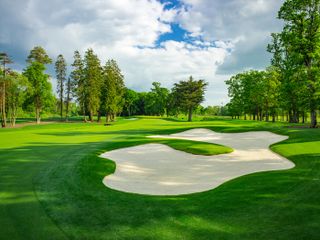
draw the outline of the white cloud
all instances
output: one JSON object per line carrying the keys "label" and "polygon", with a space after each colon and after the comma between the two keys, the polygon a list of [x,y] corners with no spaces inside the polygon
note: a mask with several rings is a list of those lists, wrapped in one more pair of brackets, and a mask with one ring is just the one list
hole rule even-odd
{"label": "white cloud", "polygon": [[[174,82],[186,79],[190,74],[197,78],[203,78],[210,83],[206,100],[207,104],[219,104],[226,101],[226,87],[224,82],[235,70],[258,66],[259,59],[266,58],[265,48],[269,33],[277,28],[275,16],[281,1],[275,0],[181,0],[188,5],[178,9],[165,10],[164,5],[155,0],[56,0],[48,1],[44,4],[42,0],[1,0],[0,5],[0,26],[2,30],[0,34],[0,45],[18,52],[16,58],[25,59],[28,51],[35,45],[42,45],[52,57],[56,57],[60,53],[64,54],[68,62],[71,63],[74,50],[79,50],[83,53],[87,48],[92,47],[104,63],[109,58],[116,59],[125,75],[127,85],[137,90],[149,90],[153,81],[158,81],[169,88]],[[172,32],[171,25],[174,21],[190,32],[190,37],[195,37],[194,41],[182,42],[170,41],[162,42],[159,49],[155,44],[161,34]],[[20,56],[22,52],[26,56]]]}

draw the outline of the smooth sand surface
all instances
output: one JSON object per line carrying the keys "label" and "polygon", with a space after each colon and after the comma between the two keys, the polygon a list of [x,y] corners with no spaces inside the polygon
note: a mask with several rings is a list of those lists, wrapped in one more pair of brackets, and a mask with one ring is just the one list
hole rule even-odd
{"label": "smooth sand surface", "polygon": [[282,141],[289,137],[283,136],[268,132],[222,133],[214,132],[208,129],[193,129],[180,133],[169,135],[149,136],[155,138],[170,138],[183,139],[213,143],[229,146],[235,150],[231,153],[212,156],[205,156],[195,155],[173,149],[165,145],[159,144],[148,144],[115,150],[101,154],[101,157],[113,160],[116,164],[116,169],[114,173],[105,177],[102,182],[108,187],[121,191],[141,194],[156,195],[176,195],[187,194],[205,191],[215,188],[227,181],[247,174],[264,171],[289,169],[294,167],[293,163],[285,158],[269,150],[269,146],[274,143]]}

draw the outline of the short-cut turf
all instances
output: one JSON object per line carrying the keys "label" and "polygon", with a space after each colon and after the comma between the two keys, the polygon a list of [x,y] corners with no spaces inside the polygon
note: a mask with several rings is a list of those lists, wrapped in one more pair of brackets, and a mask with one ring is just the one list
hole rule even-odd
{"label": "short-cut turf", "polygon": [[[300,129],[288,128],[286,124],[233,120],[202,121],[190,123],[147,118],[134,121],[120,121],[111,126],[78,123],[31,126],[15,129],[0,129],[0,239],[160,239],[320,239],[320,129]],[[101,182],[104,176],[113,172],[116,166],[113,162],[99,158],[98,155],[108,150],[159,141],[145,137],[149,135],[169,134],[193,128],[203,127],[222,132],[233,132],[265,130],[290,136],[290,140],[271,146],[273,150],[294,162],[296,167],[290,170],[259,173],[248,175],[232,180],[213,190],[201,193],[174,197],[159,197],[135,195],[108,189]],[[188,143],[170,142],[171,147],[187,149]],[[198,151],[198,147],[190,142],[189,151]]]}

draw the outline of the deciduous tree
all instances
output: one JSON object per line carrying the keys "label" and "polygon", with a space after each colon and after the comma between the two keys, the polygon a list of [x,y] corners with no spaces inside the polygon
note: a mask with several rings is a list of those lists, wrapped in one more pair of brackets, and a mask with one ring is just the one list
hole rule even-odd
{"label": "deciduous tree", "polygon": [[194,80],[192,76],[191,75],[188,81],[180,81],[179,83],[175,83],[173,88],[172,91],[173,92],[177,102],[177,105],[184,111],[188,113],[188,121],[192,121],[192,114],[195,109],[200,105],[200,103],[204,101],[204,95],[206,88],[208,84],[203,80],[197,80],[199,81]]}

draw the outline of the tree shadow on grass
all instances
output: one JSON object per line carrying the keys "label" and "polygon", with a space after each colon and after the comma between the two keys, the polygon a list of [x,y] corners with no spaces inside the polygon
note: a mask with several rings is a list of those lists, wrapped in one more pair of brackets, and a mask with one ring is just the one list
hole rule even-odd
{"label": "tree shadow on grass", "polygon": [[[232,180],[213,190],[196,194],[177,196],[149,196],[125,193],[107,188],[102,183],[103,176],[113,173],[116,166],[112,161],[99,158],[99,154],[105,151],[121,147],[126,147],[144,143],[148,140],[138,136],[130,136],[131,131],[123,131],[124,136],[97,143],[65,144],[32,143],[23,147],[0,151],[1,160],[0,179],[1,193],[6,192],[8,197],[1,199],[1,220],[4,226],[14,225],[11,231],[3,229],[6,239],[16,228],[18,238],[24,235],[26,239],[31,239],[35,236],[43,236],[39,239],[62,239],[59,230],[54,230],[51,220],[71,239],[263,239],[319,239],[320,216],[319,211],[320,194],[319,194],[320,154],[293,155],[290,159],[297,165],[293,170],[258,173],[245,176]],[[42,207],[50,218],[42,213]]]}

